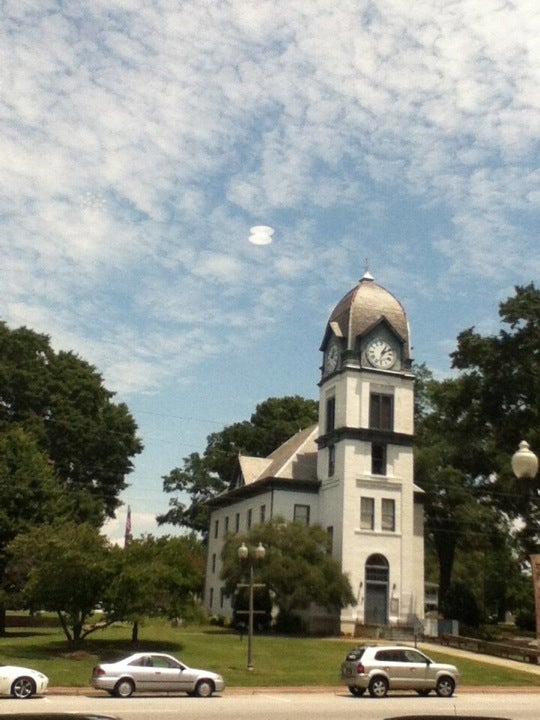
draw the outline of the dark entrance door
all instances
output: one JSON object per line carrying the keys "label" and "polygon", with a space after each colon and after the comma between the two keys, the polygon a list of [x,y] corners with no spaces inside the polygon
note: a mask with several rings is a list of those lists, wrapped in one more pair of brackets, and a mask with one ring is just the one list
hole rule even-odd
{"label": "dark entrance door", "polygon": [[366,562],[365,569],[365,599],[364,622],[370,624],[388,624],[388,589],[389,569],[388,562],[385,557],[379,554],[376,554],[369,557]]}

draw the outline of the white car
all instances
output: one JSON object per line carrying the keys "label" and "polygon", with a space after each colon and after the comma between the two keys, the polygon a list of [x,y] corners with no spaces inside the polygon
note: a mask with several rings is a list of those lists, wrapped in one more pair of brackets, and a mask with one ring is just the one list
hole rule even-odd
{"label": "white car", "polygon": [[47,676],[35,670],[23,667],[11,665],[0,665],[0,695],[10,695],[18,699],[27,699],[36,693],[42,694],[47,691],[49,681]]}
{"label": "white car", "polygon": [[125,698],[129,697],[135,692],[183,692],[200,697],[209,697],[215,692],[222,692],[226,686],[222,676],[213,672],[189,667],[172,656],[161,653],[136,653],[115,663],[103,663],[94,667],[91,682],[93,688],[105,690],[112,695]]}

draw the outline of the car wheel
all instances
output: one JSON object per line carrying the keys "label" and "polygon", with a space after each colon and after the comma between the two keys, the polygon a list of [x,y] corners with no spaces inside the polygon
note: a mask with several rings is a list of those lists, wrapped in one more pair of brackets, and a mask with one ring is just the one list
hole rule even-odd
{"label": "car wheel", "polygon": [[197,684],[195,689],[195,693],[197,697],[202,697],[206,698],[211,696],[214,691],[214,686],[212,682],[208,680],[200,680]]}
{"label": "car wheel", "polygon": [[114,688],[114,695],[118,697],[124,698],[128,698],[134,693],[135,687],[133,681],[127,678],[123,678],[117,682]]}
{"label": "car wheel", "polygon": [[388,682],[385,677],[380,676],[372,678],[369,684],[369,693],[371,697],[382,698],[386,697],[388,690]]}
{"label": "car wheel", "polygon": [[420,689],[416,691],[418,695],[422,697],[426,697],[430,694],[431,690],[429,689]]}
{"label": "car wheel", "polygon": [[449,676],[445,676],[438,679],[435,687],[436,693],[439,697],[451,697],[454,691],[455,687],[455,683],[453,679]]}
{"label": "car wheel", "polygon": [[361,688],[354,686],[348,686],[348,689],[351,694],[358,697],[362,696],[365,692],[365,688]]}
{"label": "car wheel", "polygon": [[31,697],[36,691],[36,687],[34,682],[31,678],[24,676],[18,678],[12,683],[11,690],[11,694],[14,698],[21,699],[27,699]]}

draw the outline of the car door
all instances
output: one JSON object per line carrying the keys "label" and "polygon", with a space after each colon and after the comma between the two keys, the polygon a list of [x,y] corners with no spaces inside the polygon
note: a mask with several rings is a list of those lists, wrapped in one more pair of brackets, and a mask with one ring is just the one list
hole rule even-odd
{"label": "car door", "polygon": [[399,666],[403,664],[400,660],[400,651],[396,649],[387,649],[377,651],[375,657],[376,662],[374,670],[378,668],[382,670],[388,679],[390,688],[399,689],[403,687],[402,668]]}
{"label": "car door", "polygon": [[175,660],[174,658],[162,655],[152,655],[153,669],[153,680],[154,690],[170,692],[177,692],[186,690],[186,684],[182,665]]}
{"label": "car door", "polygon": [[412,690],[425,689],[434,687],[434,682],[430,684],[429,677],[429,663],[426,656],[414,649],[405,649],[402,651],[404,660],[403,664],[404,670],[403,674],[404,682],[404,687]]}
{"label": "car door", "polygon": [[137,691],[150,691],[154,689],[155,677],[155,673],[152,661],[151,656],[143,656],[130,663],[129,668],[129,673],[133,678],[135,682]]}

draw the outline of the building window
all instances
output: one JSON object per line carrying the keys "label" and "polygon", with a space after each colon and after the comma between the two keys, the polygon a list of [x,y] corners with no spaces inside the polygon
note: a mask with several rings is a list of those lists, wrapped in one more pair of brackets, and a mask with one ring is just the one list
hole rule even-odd
{"label": "building window", "polygon": [[214,524],[214,538],[218,538],[219,530],[219,522],[217,519]]}
{"label": "building window", "polygon": [[335,429],[335,407],[336,403],[335,396],[329,397],[326,402],[326,432],[329,433]]}
{"label": "building window", "polygon": [[372,443],[372,458],[371,456],[372,464],[371,473],[374,475],[386,475],[387,471],[387,461],[386,444]]}
{"label": "building window", "polygon": [[247,513],[247,527],[248,531],[251,527],[252,525],[252,509],[249,509]]}
{"label": "building window", "polygon": [[370,411],[369,426],[373,429],[388,430],[393,431],[393,395],[370,393]]}
{"label": "building window", "polygon": [[335,446],[331,444],[328,448],[328,476],[331,477],[334,475],[335,469]]}
{"label": "building window", "polygon": [[209,595],[209,607],[212,608],[213,604],[214,595],[214,591],[213,588],[210,588]]}
{"label": "building window", "polygon": [[327,549],[329,554],[332,554],[333,552],[334,530],[333,526],[329,526],[328,528],[327,526],[327,536],[328,540]]}
{"label": "building window", "polygon": [[381,512],[381,527],[383,531],[395,531],[395,501],[392,499],[382,499]]}
{"label": "building window", "polygon": [[222,588],[220,590],[220,607],[222,610],[224,606],[225,596],[225,590],[226,589]]}
{"label": "building window", "polygon": [[309,525],[310,517],[310,505],[294,504],[294,516],[293,518],[295,522],[300,522],[306,525]]}
{"label": "building window", "polygon": [[225,532],[228,532],[229,528],[229,516],[226,516],[225,519]]}
{"label": "building window", "polygon": [[374,499],[369,497],[361,497],[360,504],[360,528],[363,530],[374,530],[375,510],[375,506]]}
{"label": "building window", "polygon": [[265,522],[266,516],[266,507],[265,505],[261,505],[260,510],[260,522],[261,524]]}
{"label": "building window", "polygon": [[214,573],[215,573],[216,569],[216,554],[213,554],[212,557],[212,567],[211,572]]}
{"label": "building window", "polygon": [[238,533],[240,528],[240,514],[238,513],[236,513],[235,518],[235,532]]}

